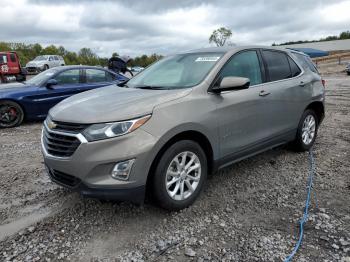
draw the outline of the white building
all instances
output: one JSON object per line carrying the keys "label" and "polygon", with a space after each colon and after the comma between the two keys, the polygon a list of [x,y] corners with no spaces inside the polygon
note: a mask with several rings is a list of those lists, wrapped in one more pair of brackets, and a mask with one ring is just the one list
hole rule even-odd
{"label": "white building", "polygon": [[329,52],[336,51],[350,51],[350,39],[345,39],[347,40],[341,40],[327,41],[319,42],[305,43],[299,44],[283,45],[283,47],[290,48],[311,48],[326,51],[331,51]]}

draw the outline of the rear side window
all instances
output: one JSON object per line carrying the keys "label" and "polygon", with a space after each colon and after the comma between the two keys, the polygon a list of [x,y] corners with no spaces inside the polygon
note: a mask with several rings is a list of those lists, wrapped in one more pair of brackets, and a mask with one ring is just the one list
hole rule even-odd
{"label": "rear side window", "polygon": [[244,77],[250,79],[250,85],[256,85],[262,83],[262,78],[260,65],[258,57],[257,52],[253,50],[249,51],[246,51],[235,54],[227,64],[223,68],[220,74],[220,78],[231,76]]}
{"label": "rear side window", "polygon": [[54,56],[54,59],[57,61],[60,59],[56,56]]}
{"label": "rear side window", "polygon": [[103,70],[91,69],[86,69],[86,82],[89,83],[93,83],[106,82],[111,81],[111,78],[109,73]]}
{"label": "rear side window", "polygon": [[298,60],[301,64],[304,69],[310,69],[312,72],[317,73],[318,73],[318,71],[316,67],[309,57],[308,56],[296,53],[293,53],[293,54]]}
{"label": "rear side window", "polygon": [[15,54],[11,53],[10,54],[10,58],[11,62],[16,62],[16,58]]}
{"label": "rear side window", "polygon": [[288,56],[288,59],[291,71],[292,77],[298,76],[301,72],[301,70],[295,62]]}
{"label": "rear side window", "polygon": [[285,53],[277,51],[270,51],[264,50],[262,53],[267,65],[267,69],[269,74],[270,80],[271,81],[275,81],[285,79],[292,77],[291,69],[290,68],[287,55]]}

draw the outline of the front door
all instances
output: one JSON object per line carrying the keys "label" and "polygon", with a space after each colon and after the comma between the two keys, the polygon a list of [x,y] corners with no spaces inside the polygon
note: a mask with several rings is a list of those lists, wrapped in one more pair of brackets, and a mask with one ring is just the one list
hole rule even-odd
{"label": "front door", "polygon": [[250,88],[242,90],[222,92],[221,94],[216,96],[216,100],[217,108],[216,112],[218,124],[218,131],[220,139],[220,147],[221,157],[225,159],[237,156],[241,153],[246,154],[250,149],[255,147],[266,138],[269,128],[266,122],[269,116],[267,115],[265,110],[266,104],[264,99],[260,96],[264,80],[264,75],[262,69],[262,64],[261,59],[257,50],[246,50],[236,54],[226,63],[221,71],[218,79],[228,76],[236,76],[245,77],[250,79]]}
{"label": "front door", "polygon": [[44,89],[44,92],[41,93],[40,101],[38,101],[40,106],[41,112],[46,115],[50,108],[51,108],[58,103],[63,100],[69,97],[82,91],[81,88],[81,69],[71,69],[59,73],[53,78],[57,80],[57,85],[53,85],[50,89],[45,87],[39,87]]}

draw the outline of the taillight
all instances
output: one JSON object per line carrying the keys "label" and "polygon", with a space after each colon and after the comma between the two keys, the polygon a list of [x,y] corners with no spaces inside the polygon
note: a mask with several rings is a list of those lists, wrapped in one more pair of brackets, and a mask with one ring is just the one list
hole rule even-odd
{"label": "taillight", "polygon": [[320,80],[322,81],[322,84],[325,89],[325,87],[326,81],[324,79]]}

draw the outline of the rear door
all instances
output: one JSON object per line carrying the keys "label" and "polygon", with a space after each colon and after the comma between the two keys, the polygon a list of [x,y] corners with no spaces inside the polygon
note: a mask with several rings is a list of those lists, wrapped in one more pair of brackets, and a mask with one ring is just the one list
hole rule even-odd
{"label": "rear door", "polygon": [[232,160],[248,154],[256,150],[265,141],[269,128],[267,121],[269,116],[265,109],[267,104],[259,95],[262,90],[263,84],[265,80],[264,68],[258,50],[247,50],[234,54],[232,57],[223,67],[218,77],[219,82],[223,77],[230,76],[236,76],[245,77],[250,79],[250,88],[242,90],[222,92],[221,94],[213,97],[217,102],[216,118],[218,122],[218,128],[220,143],[220,152],[224,162]]}
{"label": "rear door", "polygon": [[102,69],[98,69],[91,68],[87,69],[84,69],[84,83],[82,86],[82,91],[85,91],[105,86],[112,84],[113,82],[117,82],[115,75],[109,72]]}
{"label": "rear door", "polygon": [[59,56],[53,56],[54,58],[55,66],[60,66],[60,61],[58,57]]}
{"label": "rear door", "polygon": [[262,98],[267,106],[265,107],[269,116],[268,121],[270,127],[269,132],[269,136],[276,139],[277,138],[286,139],[285,136],[289,134],[293,135],[294,134],[299,122],[301,114],[305,107],[305,103],[308,99],[307,88],[302,88],[306,85],[310,85],[310,79],[286,52],[275,50],[261,50],[266,68],[268,82],[264,85],[263,90],[266,94]]}
{"label": "rear door", "polygon": [[54,56],[49,56],[48,59],[49,68],[52,68],[56,66],[56,63],[54,59]]}

